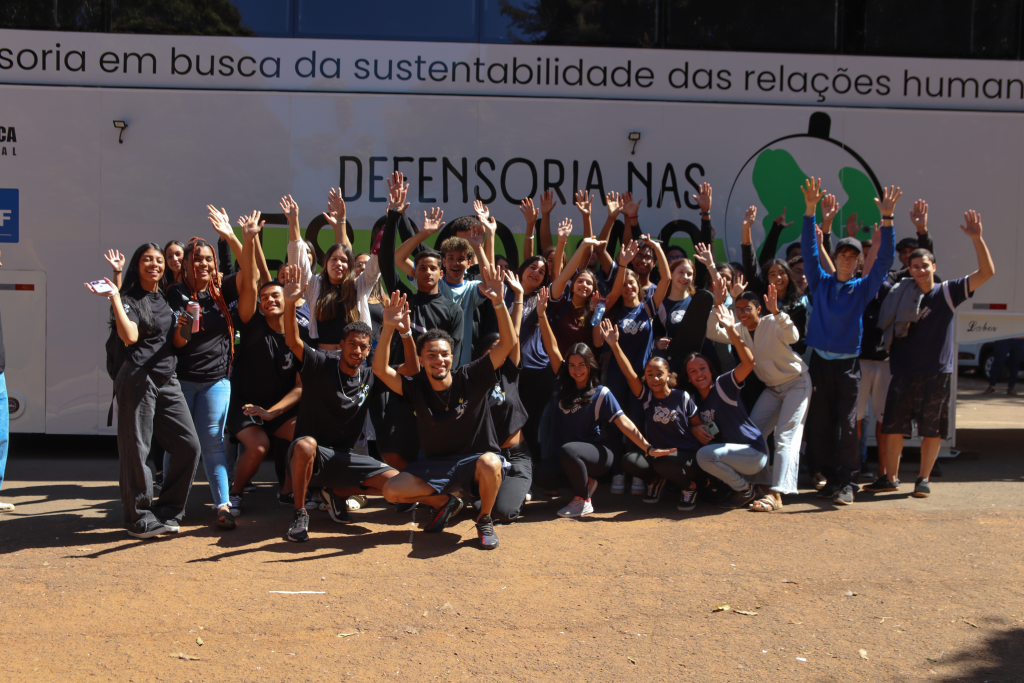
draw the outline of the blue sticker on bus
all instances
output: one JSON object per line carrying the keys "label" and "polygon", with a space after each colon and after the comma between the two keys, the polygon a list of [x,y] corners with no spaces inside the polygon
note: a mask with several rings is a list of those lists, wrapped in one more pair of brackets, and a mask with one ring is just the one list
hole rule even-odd
{"label": "blue sticker on bus", "polygon": [[19,241],[19,189],[0,189],[0,243],[15,243]]}

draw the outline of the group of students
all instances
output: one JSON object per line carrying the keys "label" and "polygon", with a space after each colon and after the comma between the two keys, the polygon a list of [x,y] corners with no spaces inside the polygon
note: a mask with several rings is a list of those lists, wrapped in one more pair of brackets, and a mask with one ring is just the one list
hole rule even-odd
{"label": "group of students", "polygon": [[[234,528],[246,488],[266,455],[278,451],[281,502],[295,508],[286,539],[308,540],[309,508],[320,507],[341,524],[372,495],[380,495],[400,511],[430,507],[425,532],[439,532],[468,504],[483,548],[498,547],[494,524],[515,521],[533,490],[556,497],[566,488],[574,495],[559,517],[590,515],[599,478],[611,477],[611,494],[630,492],[656,504],[669,483],[679,489],[678,510],[693,510],[702,495],[724,507],[769,512],[782,508],[782,496],[796,493],[802,463],[819,495],[842,505],[852,504],[863,465],[859,443],[869,401],[878,424],[879,476],[866,491],[896,491],[903,439],[915,427],[922,440],[921,468],[913,495],[929,496],[929,477],[948,425],[949,380],[955,366],[953,310],[995,273],[977,212],[967,211],[962,229],[975,245],[979,269],[965,278],[942,281],[927,230],[927,204],[919,199],[910,214],[918,235],[895,244],[894,210],[902,192],[891,186],[876,200],[882,219],[869,243],[861,243],[855,215],[833,250],[831,226],[839,211],[838,201],[811,178],[801,187],[806,204],[800,240],[775,259],[786,212],[772,223],[759,257],[750,239],[757,208],[747,209],[742,228],[742,264],[715,263],[710,184],[700,186],[701,229],[694,232],[694,259],[639,230],[639,200],[612,192],[603,199],[609,216],[596,236],[592,225],[593,197],[579,191],[574,198],[583,221],[583,238],[568,257],[572,220],[561,220],[554,245],[549,227],[556,204],[550,192],[520,205],[526,222],[523,261],[515,270],[495,249],[497,222],[483,203],[446,226],[440,208],[425,212],[418,228],[409,216],[404,177],[390,176],[387,212],[373,227],[370,252],[354,255],[341,192],[331,189],[324,218],[336,238],[325,254],[300,236],[298,204],[288,195],[280,200],[288,225],[287,261],[273,279],[260,247],[261,213],[240,217],[241,241],[222,210],[208,207],[219,245],[194,237],[188,243],[144,244],[127,261],[116,250],[107,253],[115,274],[106,293],[112,307],[108,363],[117,403],[121,495],[128,532],[139,539],[179,530],[194,473],[202,457],[219,527]],[[163,478],[155,500],[153,469]],[[903,268],[891,270],[897,252]]]}

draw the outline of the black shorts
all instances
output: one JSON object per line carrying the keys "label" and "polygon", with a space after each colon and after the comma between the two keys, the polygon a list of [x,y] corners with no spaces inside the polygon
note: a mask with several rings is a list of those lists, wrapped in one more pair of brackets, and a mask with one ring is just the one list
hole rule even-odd
{"label": "black shorts", "polygon": [[384,428],[376,433],[377,448],[382,453],[396,453],[407,462],[417,461],[420,448],[416,418],[413,405],[408,403],[400,396],[393,394],[388,397],[383,423]]}
{"label": "black shorts", "polygon": [[[375,459],[368,455],[363,455],[340,449],[336,450],[332,448],[318,445],[314,460],[312,477],[308,483],[308,487],[331,488],[344,488],[355,487],[366,488],[363,483],[374,476],[393,469],[388,465]],[[297,439],[290,444],[287,455],[290,468],[290,462]]]}
{"label": "black shorts", "polygon": [[[424,459],[412,463],[402,472],[418,477],[430,485],[439,494],[448,494],[456,492],[463,492],[472,496],[479,497],[479,490],[475,480],[476,462],[482,454],[472,454],[440,459]],[[502,464],[502,474],[503,480],[510,465],[504,457],[499,456]]]}
{"label": "black shorts", "polygon": [[949,424],[949,402],[951,386],[951,373],[930,373],[926,374],[893,375],[888,390],[882,427],[882,434],[902,434],[907,437],[912,436],[912,421],[916,421],[918,434],[925,438],[946,438]]}
{"label": "black shorts", "polygon": [[229,405],[226,423],[226,430],[235,438],[244,429],[253,426],[261,427],[268,436],[272,436],[289,420],[297,416],[298,410],[297,404],[274,419],[264,422],[262,426],[257,424],[248,416],[244,415],[242,406],[246,404],[233,402]]}

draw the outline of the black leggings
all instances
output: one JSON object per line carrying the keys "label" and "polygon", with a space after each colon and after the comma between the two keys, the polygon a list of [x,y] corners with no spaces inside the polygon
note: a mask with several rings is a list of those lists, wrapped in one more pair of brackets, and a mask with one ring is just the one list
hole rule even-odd
{"label": "black leggings", "polygon": [[567,482],[575,495],[584,499],[588,498],[588,480],[592,478],[596,479],[610,470],[614,459],[613,450],[603,443],[571,442],[563,445],[560,451],[558,460],[553,459],[542,462],[541,470],[544,474],[540,483],[545,490],[558,489]]}
{"label": "black leggings", "polygon": [[523,368],[520,374],[519,387],[519,393],[522,403],[528,411],[528,419],[523,428],[523,434],[530,451],[534,458],[539,458],[541,454],[538,432],[543,411],[550,401],[554,390],[555,376],[550,367],[541,369]]}
{"label": "black leggings", "polygon": [[695,477],[701,470],[697,462],[695,451],[678,451],[677,455],[660,457],[650,457],[638,452],[631,452],[625,455],[622,462],[622,468],[626,473],[639,478],[647,484],[652,483],[656,477],[660,476],[684,489],[689,488]]}

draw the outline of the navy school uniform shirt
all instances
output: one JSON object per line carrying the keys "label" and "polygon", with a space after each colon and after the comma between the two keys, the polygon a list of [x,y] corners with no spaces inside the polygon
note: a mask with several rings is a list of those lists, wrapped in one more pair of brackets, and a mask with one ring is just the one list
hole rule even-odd
{"label": "navy school uniform shirt", "polygon": [[765,442],[758,428],[752,423],[740,397],[742,385],[736,381],[733,370],[719,375],[706,398],[702,399],[699,394],[694,397],[702,423],[706,426],[713,422],[720,430],[714,438],[714,443],[726,443],[747,445],[762,453],[768,452]]}
{"label": "navy school uniform shirt", "polygon": [[[520,331],[521,363],[523,369],[550,369],[550,361],[547,353],[543,345],[536,305],[537,301],[536,296],[524,297],[523,314]],[[505,303],[511,312],[515,294],[509,286],[505,288]]]}
{"label": "navy school uniform shirt", "polygon": [[[642,375],[645,366],[650,357],[654,338],[653,321],[654,323],[653,297],[655,289],[651,287],[642,298],[638,306],[631,308],[623,306],[623,311],[617,323],[619,330],[619,344],[637,374]],[[622,373],[617,363],[610,363],[608,372]]]}
{"label": "navy school uniform shirt", "polygon": [[657,321],[655,325],[655,335],[660,338],[661,337],[673,338],[679,325],[682,321],[689,306],[693,298],[689,296],[681,300],[676,301],[665,298],[657,310]]}
{"label": "navy school uniform shirt", "polygon": [[560,444],[575,442],[601,443],[605,429],[604,424],[613,421],[623,414],[622,408],[609,389],[599,385],[588,400],[578,399],[567,406],[558,401],[555,413],[557,430]]}
{"label": "navy school uniform shirt", "polygon": [[643,407],[645,418],[645,435],[650,443],[657,449],[697,450],[702,446],[690,430],[690,420],[697,412],[696,403],[687,392],[673,388],[666,398],[657,398],[649,388],[645,386],[640,398]]}
{"label": "navy school uniform shirt", "polygon": [[969,289],[968,276],[936,284],[931,291],[923,295],[919,308],[920,316],[918,321],[910,326],[906,337],[894,337],[890,349],[890,369],[893,375],[953,373],[957,357],[954,324],[956,307],[974,294]]}

